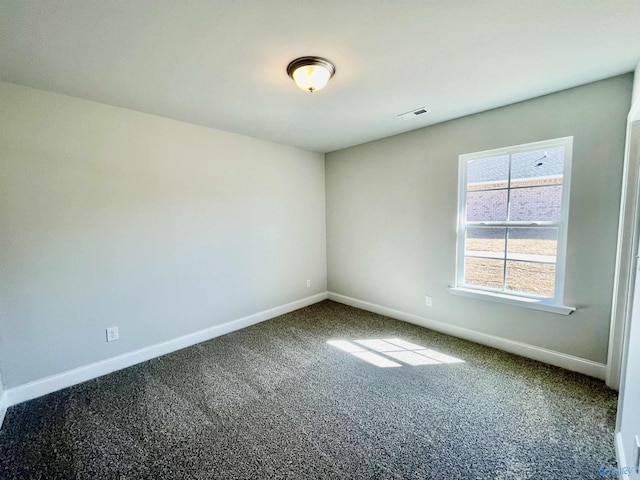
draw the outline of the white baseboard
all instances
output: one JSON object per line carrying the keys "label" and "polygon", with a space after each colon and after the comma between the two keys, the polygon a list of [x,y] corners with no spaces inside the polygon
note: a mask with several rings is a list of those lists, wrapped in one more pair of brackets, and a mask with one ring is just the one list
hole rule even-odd
{"label": "white baseboard", "polygon": [[628,467],[627,466],[624,448],[624,444],[621,432],[616,432],[615,439],[615,449],[617,464],[617,473],[619,473],[619,478],[630,478],[630,474],[626,472],[624,467]]}
{"label": "white baseboard", "polygon": [[436,331],[515,354],[604,380],[606,376],[606,365],[589,360],[555,351],[516,341],[479,332],[393,309],[331,292],[328,292],[328,298],[334,301],[425,327]]}
{"label": "white baseboard", "polygon": [[6,397],[4,393],[4,391],[0,397],[0,428],[1,430],[2,426],[6,412],[8,407],[6,403]]}
{"label": "white baseboard", "polygon": [[173,339],[168,341],[80,367],[5,390],[3,396],[3,401],[0,405],[5,408],[0,410],[3,416],[6,408],[56,391],[161,356],[193,345],[270,319],[319,302],[328,298],[328,292],[323,292],[290,303],[266,310],[232,321]]}

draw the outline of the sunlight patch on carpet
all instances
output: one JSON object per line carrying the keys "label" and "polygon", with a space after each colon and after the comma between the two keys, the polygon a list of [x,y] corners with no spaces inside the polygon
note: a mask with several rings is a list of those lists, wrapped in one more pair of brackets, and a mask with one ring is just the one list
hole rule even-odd
{"label": "sunlight patch on carpet", "polygon": [[346,340],[331,340],[326,343],[330,345],[355,356],[367,362],[382,368],[399,367],[406,365],[414,366],[448,364],[464,363],[464,360],[430,349],[396,338],[386,339],[363,339],[350,341]]}

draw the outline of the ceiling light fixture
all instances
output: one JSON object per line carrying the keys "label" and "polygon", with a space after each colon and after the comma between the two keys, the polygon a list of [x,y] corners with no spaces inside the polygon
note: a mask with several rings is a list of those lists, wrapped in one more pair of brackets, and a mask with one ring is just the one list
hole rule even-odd
{"label": "ceiling light fixture", "polygon": [[308,56],[295,59],[287,66],[287,73],[301,89],[309,92],[313,92],[322,89],[333,76],[336,70],[334,65],[326,59],[313,56]]}

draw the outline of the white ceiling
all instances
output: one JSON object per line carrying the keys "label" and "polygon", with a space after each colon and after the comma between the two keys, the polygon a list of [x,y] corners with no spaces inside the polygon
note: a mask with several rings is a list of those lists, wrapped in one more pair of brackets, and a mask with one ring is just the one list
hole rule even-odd
{"label": "white ceiling", "polygon": [[[3,80],[318,151],[327,152],[631,71],[640,59],[640,0],[313,0],[185,0],[181,1],[137,0],[0,0],[0,76]],[[337,73],[324,90],[310,94],[298,89],[284,71],[288,63],[297,56],[322,55],[336,64]],[[426,105],[432,112],[410,120],[400,120],[397,115]]]}

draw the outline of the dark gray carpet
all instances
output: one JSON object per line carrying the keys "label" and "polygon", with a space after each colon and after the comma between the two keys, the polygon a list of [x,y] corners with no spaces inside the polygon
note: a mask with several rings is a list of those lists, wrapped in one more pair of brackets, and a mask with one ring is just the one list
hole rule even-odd
{"label": "dark gray carpet", "polygon": [[[602,382],[364,311],[327,301],[198,345],[8,409],[0,439],[0,479],[326,479],[598,479],[601,466],[615,467],[613,443],[616,397]],[[326,343],[331,340],[398,338],[465,361],[381,369]]]}

